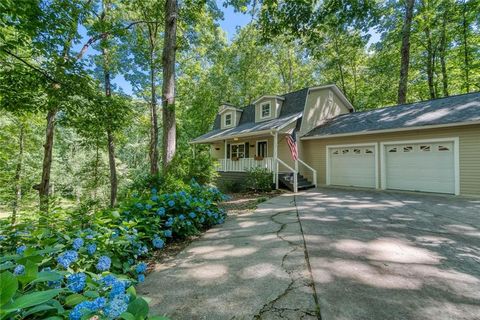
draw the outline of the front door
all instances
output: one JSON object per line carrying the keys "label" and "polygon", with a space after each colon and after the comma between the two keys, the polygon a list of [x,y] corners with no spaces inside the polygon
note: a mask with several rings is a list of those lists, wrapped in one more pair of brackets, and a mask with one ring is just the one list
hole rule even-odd
{"label": "front door", "polygon": [[264,158],[268,157],[267,142],[268,141],[258,141],[257,144],[257,155],[258,157],[262,157]]}

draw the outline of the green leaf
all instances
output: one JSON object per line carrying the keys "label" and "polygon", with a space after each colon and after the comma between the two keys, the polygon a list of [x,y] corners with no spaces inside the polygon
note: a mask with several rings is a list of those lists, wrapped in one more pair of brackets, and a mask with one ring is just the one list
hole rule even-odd
{"label": "green leaf", "polygon": [[83,295],[75,293],[76,294],[72,294],[66,297],[65,304],[69,306],[74,306],[83,301],[87,299],[83,296]]}
{"label": "green leaf", "polygon": [[0,306],[2,306],[10,301],[13,297],[18,288],[18,282],[14,275],[10,272],[8,271],[0,274]]}
{"label": "green leaf", "polygon": [[134,297],[136,297],[136,290],[134,286],[131,286],[125,291],[129,294]]}
{"label": "green leaf", "polygon": [[0,265],[0,271],[2,271],[10,268],[14,266],[15,264],[9,261]]}
{"label": "green leaf", "polygon": [[64,290],[61,289],[54,289],[50,290],[43,291],[30,293],[22,296],[10,303],[2,307],[4,312],[10,312],[23,309],[34,306],[42,304],[48,301],[56,296]]}
{"label": "green leaf", "polygon": [[38,268],[37,264],[29,260],[27,260],[25,264],[25,270],[24,275],[20,276],[18,276],[18,280],[22,283],[25,284],[30,282],[36,279],[37,277],[38,272]]}
{"label": "green leaf", "polygon": [[84,293],[85,298],[86,297],[93,298],[97,298],[99,297],[99,293],[95,291],[88,291]]}
{"label": "green leaf", "polygon": [[125,312],[120,315],[121,320],[122,319],[127,320],[135,320],[135,316],[132,314],[128,312]]}
{"label": "green leaf", "polygon": [[149,309],[148,303],[142,298],[138,298],[129,303],[127,311],[128,312],[134,315],[137,319],[140,318],[144,318],[148,315]]}
{"label": "green leaf", "polygon": [[39,305],[30,309],[22,315],[22,318],[25,318],[30,315],[36,313],[43,311],[49,310],[56,309],[55,307],[47,304],[41,304],[43,305]]}
{"label": "green leaf", "polygon": [[55,281],[60,280],[64,277],[62,275],[56,272],[46,271],[42,271],[44,272],[39,272],[37,278],[30,283],[35,283],[49,281]]}

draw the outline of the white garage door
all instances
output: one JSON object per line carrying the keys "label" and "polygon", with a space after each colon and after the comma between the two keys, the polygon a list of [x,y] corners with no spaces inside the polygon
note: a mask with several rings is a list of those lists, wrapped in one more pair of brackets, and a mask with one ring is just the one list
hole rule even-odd
{"label": "white garage door", "polygon": [[329,147],[329,184],[334,185],[366,187],[376,188],[375,147],[373,146],[355,146],[347,147]]}
{"label": "white garage door", "polygon": [[455,193],[455,167],[454,146],[454,142],[440,142],[438,143],[422,143],[389,145],[385,146],[385,180],[387,189],[392,189],[446,193]]}

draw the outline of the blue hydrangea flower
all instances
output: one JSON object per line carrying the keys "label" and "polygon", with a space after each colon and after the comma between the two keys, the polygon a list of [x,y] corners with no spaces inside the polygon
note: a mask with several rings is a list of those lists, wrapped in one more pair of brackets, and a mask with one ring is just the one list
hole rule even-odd
{"label": "blue hydrangea flower", "polygon": [[69,315],[69,319],[72,320],[79,320],[83,317],[82,316],[88,313],[93,312],[100,310],[104,307],[106,303],[106,299],[103,297],[99,297],[92,301],[84,301],[76,305]]}
{"label": "blue hydrangea flower", "polygon": [[89,255],[93,255],[96,251],[97,247],[95,243],[91,243],[93,244],[88,244],[86,248]]}
{"label": "blue hydrangea flower", "polygon": [[22,255],[26,249],[26,247],[27,246],[23,245],[21,246],[16,249],[16,253],[19,255]]}
{"label": "blue hydrangea flower", "polygon": [[85,238],[88,240],[90,240],[94,238],[94,236],[92,235],[87,235]]}
{"label": "blue hydrangea flower", "polygon": [[199,223],[204,223],[205,219],[204,217],[201,217],[199,221],[201,222]]}
{"label": "blue hydrangea flower", "polygon": [[169,206],[172,207],[175,205],[175,201],[171,200],[169,200],[168,203]]}
{"label": "blue hydrangea flower", "polygon": [[4,241],[6,238],[6,236],[0,235],[0,241]]}
{"label": "blue hydrangea flower", "polygon": [[164,232],[164,236],[167,237],[172,237],[172,231],[170,230],[165,230]]}
{"label": "blue hydrangea flower", "polygon": [[210,217],[212,216],[212,212],[208,210],[207,212],[207,216]]}
{"label": "blue hydrangea flower", "polygon": [[84,240],[81,238],[77,238],[73,240],[73,242],[72,246],[74,250],[79,250],[83,245],[84,244]]}
{"label": "blue hydrangea flower", "polygon": [[164,242],[161,238],[160,239],[157,235],[153,240],[152,242],[154,247],[159,249],[163,247],[164,246]]}
{"label": "blue hydrangea flower", "polygon": [[173,225],[173,221],[174,222],[172,217],[171,217],[165,222],[165,226],[167,227],[171,227]]}
{"label": "blue hydrangea flower", "polygon": [[146,204],[145,208],[148,210],[152,209],[152,205],[148,204]]}
{"label": "blue hydrangea flower", "polygon": [[104,284],[104,285],[108,287],[114,284],[117,280],[117,279],[114,275],[110,274],[103,276],[100,280],[100,282]]}
{"label": "blue hydrangea flower", "polygon": [[128,300],[129,300],[127,295],[118,295],[107,304],[104,309],[103,308],[104,313],[108,319],[115,319],[117,318],[128,309]]}
{"label": "blue hydrangea flower", "polygon": [[155,202],[157,202],[159,198],[157,195],[153,195],[150,199]]}
{"label": "blue hydrangea flower", "polygon": [[216,222],[219,224],[223,224],[224,222],[224,220],[222,219],[220,219]]}
{"label": "blue hydrangea flower", "polygon": [[194,212],[190,212],[189,215],[190,218],[194,219],[196,216],[196,214]]}
{"label": "blue hydrangea flower", "polygon": [[143,274],[138,274],[137,279],[137,280],[139,283],[143,283],[145,280],[145,275]]}
{"label": "blue hydrangea flower", "polygon": [[72,291],[76,293],[80,292],[85,288],[86,284],[86,274],[82,273],[76,273],[67,277],[67,288]]}
{"label": "blue hydrangea flower", "polygon": [[112,234],[111,237],[113,239],[115,239],[119,237],[120,231],[117,229],[115,229]]}
{"label": "blue hydrangea flower", "polygon": [[99,271],[106,271],[110,269],[111,264],[111,260],[109,257],[105,256],[101,256],[98,261],[96,265],[96,269]]}
{"label": "blue hydrangea flower", "polygon": [[188,200],[185,202],[186,206],[190,206],[190,201]]}
{"label": "blue hydrangea flower", "polygon": [[110,298],[113,298],[117,296],[125,294],[126,287],[126,283],[124,281],[118,280],[112,284],[112,287],[110,293]]}
{"label": "blue hydrangea flower", "polygon": [[152,188],[151,191],[152,194],[157,194],[157,189],[156,188]]}
{"label": "blue hydrangea flower", "polygon": [[178,218],[182,221],[185,220],[185,216],[182,214],[180,214]]}
{"label": "blue hydrangea flower", "polygon": [[191,224],[191,221],[187,221],[186,224],[189,226],[191,226],[192,222]]}
{"label": "blue hydrangea flower", "polygon": [[147,264],[143,262],[140,263],[136,266],[135,271],[138,273],[145,273],[147,266]]}
{"label": "blue hydrangea flower", "polygon": [[160,216],[164,216],[166,211],[164,207],[160,207],[157,211],[156,214]]}
{"label": "blue hydrangea flower", "polygon": [[216,213],[213,215],[215,219],[218,219],[219,215]]}
{"label": "blue hydrangea flower", "polygon": [[16,275],[16,276],[24,274],[25,270],[25,266],[20,264],[18,265],[14,268],[14,275]]}
{"label": "blue hydrangea flower", "polygon": [[139,210],[143,209],[143,204],[141,203],[137,203],[135,204],[136,208],[141,209]]}
{"label": "blue hydrangea flower", "polygon": [[78,259],[78,254],[77,252],[73,250],[69,250],[64,252],[58,256],[57,261],[60,265],[66,269],[74,262]]}
{"label": "blue hydrangea flower", "polygon": [[148,248],[145,246],[140,246],[137,251],[137,255],[142,256],[140,255],[144,255],[148,253]]}

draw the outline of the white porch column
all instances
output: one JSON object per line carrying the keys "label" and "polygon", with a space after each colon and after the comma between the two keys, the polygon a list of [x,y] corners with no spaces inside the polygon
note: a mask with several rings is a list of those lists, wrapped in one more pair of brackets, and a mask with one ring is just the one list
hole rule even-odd
{"label": "white porch column", "polygon": [[223,163],[224,163],[223,167],[225,173],[227,170],[226,165],[227,167],[227,141],[225,138],[224,143],[224,158]]}
{"label": "white porch column", "polygon": [[279,187],[278,172],[278,164],[277,160],[278,156],[278,132],[276,131],[274,135],[274,140],[273,159],[273,165],[274,171],[273,175],[276,189],[280,188]]}

